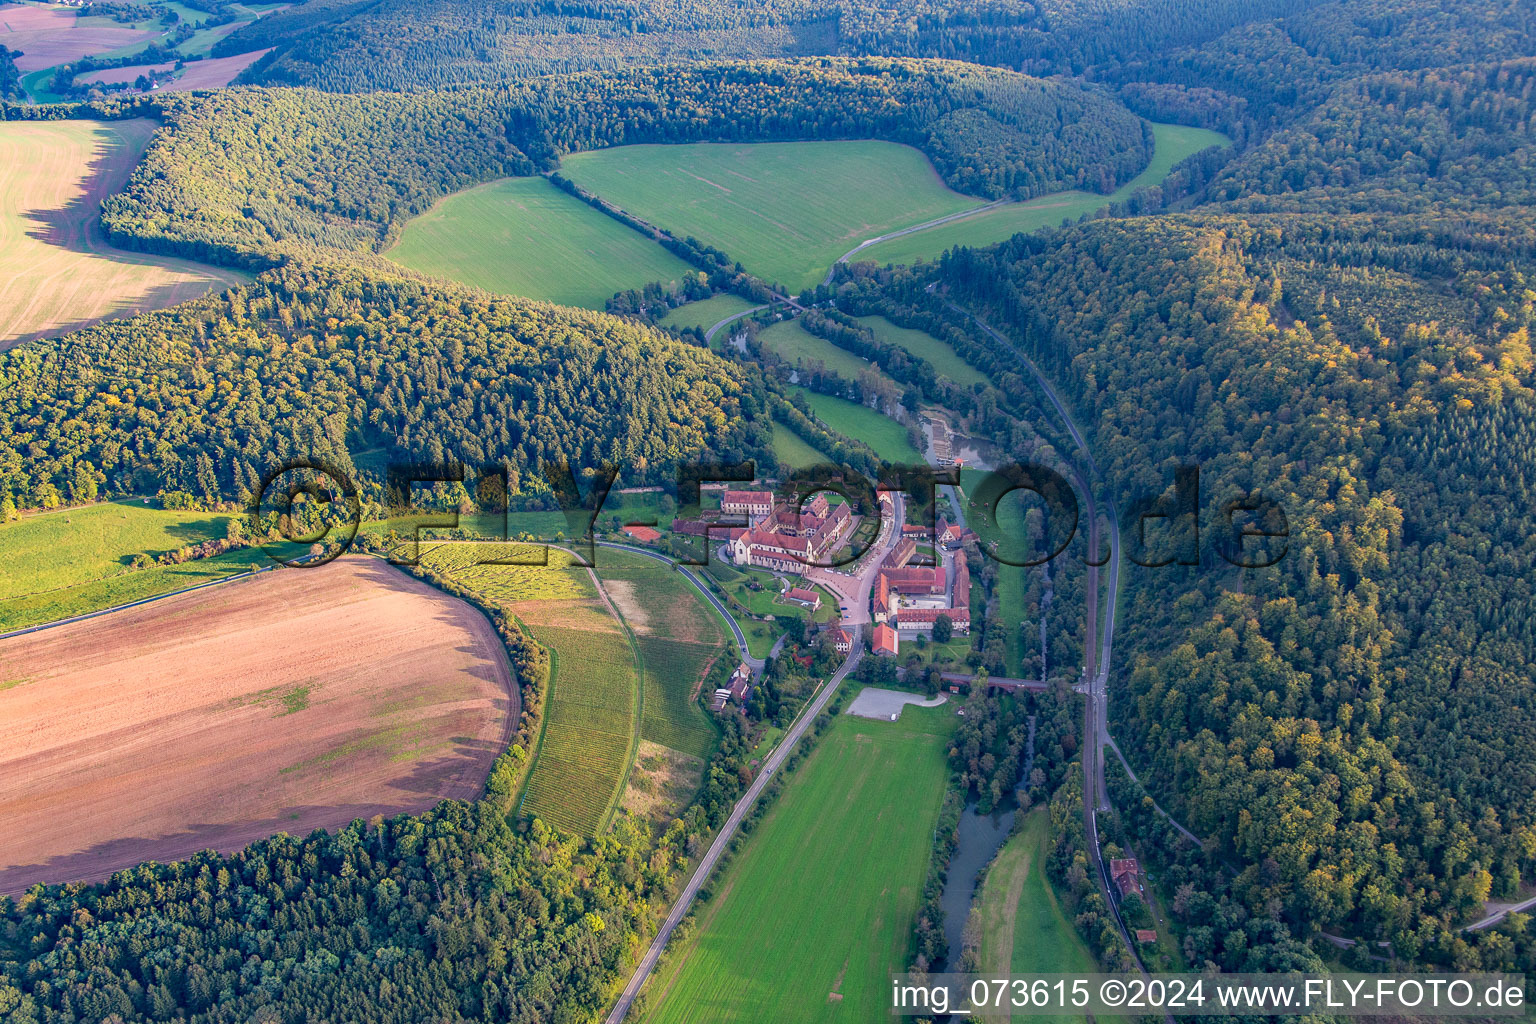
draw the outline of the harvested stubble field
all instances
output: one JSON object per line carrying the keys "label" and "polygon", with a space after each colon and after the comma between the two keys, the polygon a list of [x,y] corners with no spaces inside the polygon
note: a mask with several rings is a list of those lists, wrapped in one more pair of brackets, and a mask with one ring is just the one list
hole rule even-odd
{"label": "harvested stubble field", "polygon": [[[549,601],[596,598],[596,591],[585,568],[575,565],[572,556],[562,549],[523,544],[451,543],[423,544],[420,558],[423,565],[472,589],[494,603],[509,608],[528,601]],[[530,564],[537,562],[547,549],[547,565]],[[514,561],[519,564],[495,564]]]}
{"label": "harvested stubble field", "polygon": [[169,307],[247,278],[238,272],[207,267],[187,261],[125,253],[108,245],[99,226],[100,201],[121,188],[157,126],[151,121],[142,119],[109,123],[70,121],[0,123],[0,349],[37,337],[66,333],[99,321]]}
{"label": "harvested stubble field", "polygon": [[604,588],[636,636],[643,664],[642,738],[700,758],[707,755],[718,735],[713,722],[696,700],[700,684],[712,664],[726,652],[726,632],[717,614],[676,569],[648,557],[600,548],[598,566]]}
{"label": "harvested stubble field", "polygon": [[277,832],[301,833],[375,815],[418,812],[445,798],[474,798],[520,711],[502,644],[483,615],[374,559],[345,558],[318,569],[283,571],[0,642],[0,813],[8,838],[0,849],[0,893],[16,893],[35,883],[95,879],[147,860],[170,861],[209,847],[227,852]]}

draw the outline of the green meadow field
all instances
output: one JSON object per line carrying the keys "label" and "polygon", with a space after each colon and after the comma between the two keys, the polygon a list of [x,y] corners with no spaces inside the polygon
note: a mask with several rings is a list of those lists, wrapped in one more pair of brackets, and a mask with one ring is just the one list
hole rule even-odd
{"label": "green meadow field", "polygon": [[922,457],[908,439],[906,429],[900,424],[872,408],[843,399],[814,392],[802,388],[798,390],[803,394],[820,421],[833,431],[868,444],[882,458],[888,461],[914,463],[920,461]]}
{"label": "green meadow field", "polygon": [[[1042,806],[1031,812],[1017,833],[1008,839],[991,864],[977,904],[981,926],[979,970],[985,974],[1095,973],[1099,968],[1061,907],[1044,869],[1050,846],[1048,811]],[[1016,1016],[1014,1021],[1080,1022],[1085,1018],[1067,1015],[1058,1017]]]}
{"label": "green meadow field", "polygon": [[785,466],[791,469],[803,468],[829,461],[829,457],[805,441],[785,424],[775,422],[772,429],[772,446],[775,457]]}
{"label": "green meadow field", "polygon": [[791,365],[808,365],[819,362],[828,369],[849,380],[856,380],[861,373],[872,372],[879,376],[885,376],[874,364],[835,345],[829,341],[806,331],[797,320],[784,320],[761,330],[757,337],[764,348],[772,351]]}
{"label": "green meadow field", "polygon": [[1059,225],[1064,218],[1074,219],[1130,197],[1138,189],[1162,182],[1176,163],[1210,146],[1228,146],[1232,142],[1222,133],[1186,126],[1154,123],[1155,149],[1151,161],[1142,172],[1109,196],[1074,190],[1037,197],[1026,202],[997,207],[975,215],[872,246],[861,251],[856,259],[880,263],[909,264],[921,259],[934,259],[955,246],[983,246],[1000,242],[1019,232],[1030,232]]}
{"label": "green meadow field", "polygon": [[26,627],[150,597],[273,563],[257,548],[234,551],[206,560],[134,570],[129,564],[136,555],[156,556],[224,535],[229,514],[160,510],[129,501],[79,507],[32,516],[0,527],[0,631]]}
{"label": "green meadow field", "polygon": [[818,284],[837,258],[864,239],[983,204],[946,187],[921,151],[887,141],[860,141],[733,144],[638,145],[567,155],[560,171],[587,190],[678,236],[693,236],[723,250],[757,276],[795,291]]}
{"label": "green meadow field", "polygon": [[126,501],[85,506],[30,516],[0,527],[0,602],[32,594],[62,590],[125,573],[132,558],[140,553],[154,556],[225,535],[230,514],[164,510]]}
{"label": "green meadow field", "polygon": [[955,721],[949,708],[907,708],[896,723],[838,716],[722,876],[711,882],[712,897],[698,906],[694,936],[675,946],[647,990],[646,1024],[783,1021],[888,1022],[889,974],[904,969],[947,773],[946,752]]}
{"label": "green meadow field", "polygon": [[988,382],[986,375],[963,359],[950,345],[922,331],[898,326],[882,316],[865,316],[857,318],[861,324],[871,329],[879,341],[895,345],[933,364],[939,373],[964,386]]}
{"label": "green meadow field", "polygon": [[719,321],[754,308],[757,304],[730,293],[720,293],[709,298],[685,304],[671,311],[659,321],[661,325],[675,329],[694,327],[706,330]]}
{"label": "green meadow field", "polygon": [[641,738],[696,757],[707,757],[719,735],[714,722],[696,699],[704,676],[716,660],[734,655],[734,645],[727,646],[726,628],[716,611],[676,569],[652,558],[602,547],[597,552],[598,573],[604,587],[635,636],[643,670]]}
{"label": "green meadow field", "polygon": [[454,194],[406,224],[399,242],[385,255],[408,268],[494,292],[601,310],[614,293],[655,281],[671,282],[693,269],[649,239],[565,193],[541,177],[503,179]]}

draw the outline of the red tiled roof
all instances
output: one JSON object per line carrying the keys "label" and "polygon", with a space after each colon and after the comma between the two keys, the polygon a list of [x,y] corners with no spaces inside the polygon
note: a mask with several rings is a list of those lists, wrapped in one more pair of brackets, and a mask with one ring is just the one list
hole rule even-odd
{"label": "red tiled roof", "polygon": [[885,624],[880,624],[875,627],[873,634],[873,650],[877,653],[897,654],[898,642],[897,633],[893,628]]}
{"label": "red tiled roof", "polygon": [[898,610],[897,617],[899,623],[933,623],[940,615],[948,616],[953,624],[970,622],[970,613],[968,608],[917,608],[903,607]]}
{"label": "red tiled roof", "polygon": [[940,592],[944,589],[945,573],[943,565],[929,567],[909,567],[888,569],[881,571],[891,588],[903,593],[922,592]]}
{"label": "red tiled roof", "polygon": [[810,603],[819,602],[820,598],[815,592],[804,588],[791,588],[784,596],[789,600]]}
{"label": "red tiled roof", "polygon": [[727,490],[722,494],[722,506],[729,504],[754,506],[752,505],[772,505],[774,501],[773,491]]}

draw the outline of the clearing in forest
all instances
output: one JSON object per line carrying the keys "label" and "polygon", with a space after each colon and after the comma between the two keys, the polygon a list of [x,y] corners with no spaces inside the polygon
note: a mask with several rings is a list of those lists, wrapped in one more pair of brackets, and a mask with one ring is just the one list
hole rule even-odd
{"label": "clearing in forest", "polygon": [[100,202],[123,186],[157,126],[151,120],[142,119],[107,123],[83,121],[0,122],[0,349],[33,338],[65,333],[100,321],[168,307],[205,294],[214,287],[246,281],[245,274],[180,260],[122,252],[108,245],[99,224]]}
{"label": "clearing in forest", "polygon": [[[847,380],[854,381],[866,374],[889,381],[888,377],[874,363],[835,345],[831,341],[809,332],[796,319],[781,321],[759,331],[757,339],[760,344],[790,365],[810,369],[817,364]],[[890,381],[890,386],[899,391],[899,386]]]}
{"label": "clearing in forest", "polygon": [[35,883],[98,879],[147,860],[170,861],[210,847],[227,853],[278,831],[298,834],[380,814],[417,813],[445,798],[474,799],[520,712],[503,644],[483,614],[373,558],[347,557],[318,568],[283,570],[0,642],[0,814],[8,839],[0,853],[0,893],[16,893]]}
{"label": "clearing in forest", "polygon": [[912,147],[877,140],[728,144],[633,145],[570,155],[563,159],[560,172],[590,192],[679,237],[692,236],[729,254],[753,274],[796,292],[819,283],[837,258],[864,239],[981,205],[985,202],[947,188],[924,154]]}
{"label": "clearing in forest", "polygon": [[881,316],[865,316],[857,318],[861,324],[873,331],[878,341],[895,345],[931,363],[937,372],[965,387],[988,382],[986,375],[959,355],[952,346],[923,331],[900,326]]}
{"label": "clearing in forest", "polygon": [[[687,303],[672,310],[659,321],[661,325],[680,330],[695,326],[706,331],[720,321],[755,308],[758,304],[731,293],[720,293],[709,298]],[[714,340],[714,347],[719,348],[724,344],[725,337],[718,335]]]}
{"label": "clearing in forest", "polygon": [[562,191],[542,177],[504,179],[451,195],[405,225],[399,242],[385,255],[408,268],[494,292],[601,310],[615,293],[656,281],[674,282],[696,271],[648,237],[624,225]]}
{"label": "clearing in forest", "polygon": [[911,925],[919,903],[947,775],[946,750],[956,720],[947,708],[908,708],[898,722],[876,722],[839,714],[809,758],[785,782],[784,790],[720,879],[711,899],[698,905],[694,934],[679,945],[650,984],[647,1023],[786,1021],[878,1022],[889,1021],[889,975],[906,968],[912,940]]}

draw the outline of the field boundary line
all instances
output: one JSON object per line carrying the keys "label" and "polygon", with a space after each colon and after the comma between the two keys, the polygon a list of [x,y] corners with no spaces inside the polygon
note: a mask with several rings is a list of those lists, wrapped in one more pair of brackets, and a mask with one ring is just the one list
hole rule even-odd
{"label": "field boundary line", "polygon": [[[68,625],[127,610],[154,602],[181,596],[196,591],[252,578],[274,570],[277,565],[245,571],[180,589],[85,613],[0,633],[1,640]],[[103,579],[114,579],[119,577],[114,576]]]}
{"label": "field boundary line", "polygon": [[544,648],[550,659],[549,674],[540,711],[540,727],[535,749],[527,771],[524,776],[518,798],[514,806],[513,815],[521,815],[536,770],[543,753],[557,683],[559,656],[555,646],[545,644],[530,630],[520,617],[513,616],[514,620],[534,642]]}

